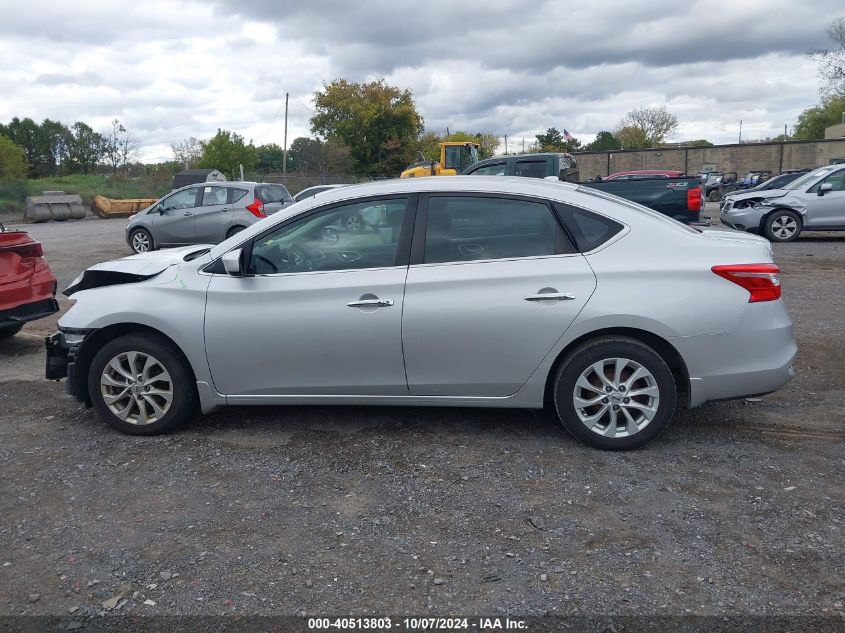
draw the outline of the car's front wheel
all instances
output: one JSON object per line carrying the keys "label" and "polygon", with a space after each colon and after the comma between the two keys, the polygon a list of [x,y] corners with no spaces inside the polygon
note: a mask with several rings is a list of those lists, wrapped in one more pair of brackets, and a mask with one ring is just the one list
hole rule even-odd
{"label": "car's front wheel", "polygon": [[177,348],[165,338],[153,335],[128,334],[111,340],[102,347],[92,360],[88,375],[89,396],[100,417],[112,427],[124,433],[136,435],[150,435],[168,432],[187,420],[194,414],[197,400],[195,380],[189,366]]}
{"label": "car's front wheel", "polygon": [[140,228],[132,230],[129,240],[132,250],[137,254],[144,253],[154,250],[154,242],[151,234],[145,229]]}
{"label": "car's front wheel", "polygon": [[773,242],[787,242],[794,241],[799,235],[802,229],[802,221],[800,216],[796,212],[789,210],[778,210],[769,215],[764,222],[764,232],[766,237]]}
{"label": "car's front wheel", "polygon": [[594,447],[607,450],[624,450],[638,448],[649,442],[665,429],[675,410],[676,388],[672,372],[660,355],[648,346],[633,339],[614,337],[597,339],[580,346],[564,360],[558,369],[554,385],[554,402],[557,414],[566,429],[577,438]]}

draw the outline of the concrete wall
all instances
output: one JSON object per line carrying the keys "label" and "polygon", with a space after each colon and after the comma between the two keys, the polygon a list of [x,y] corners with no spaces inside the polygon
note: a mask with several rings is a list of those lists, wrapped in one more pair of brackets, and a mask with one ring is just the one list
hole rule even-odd
{"label": "concrete wall", "polygon": [[845,160],[845,138],[826,140],[722,145],[713,147],[661,148],[642,150],[627,150],[593,153],[577,153],[576,157],[582,181],[599,175],[604,176],[620,171],[651,169],[684,171],[689,174],[697,174],[705,168],[726,172],[736,171],[740,176],[752,170],[770,170],[775,174],[791,169],[813,168],[829,164],[836,159]]}
{"label": "concrete wall", "polygon": [[841,138],[845,137],[845,122],[838,124],[825,128],[825,139],[834,139]]}

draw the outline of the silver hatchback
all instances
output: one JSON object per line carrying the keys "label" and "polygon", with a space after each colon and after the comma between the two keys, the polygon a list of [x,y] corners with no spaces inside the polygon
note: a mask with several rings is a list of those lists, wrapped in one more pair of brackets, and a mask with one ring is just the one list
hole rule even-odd
{"label": "silver hatchback", "polygon": [[216,244],[294,202],[287,190],[282,184],[274,184],[236,181],[194,184],[178,189],[163,197],[150,207],[131,217],[126,229],[126,241],[135,253],[143,253],[160,248],[198,244]]}

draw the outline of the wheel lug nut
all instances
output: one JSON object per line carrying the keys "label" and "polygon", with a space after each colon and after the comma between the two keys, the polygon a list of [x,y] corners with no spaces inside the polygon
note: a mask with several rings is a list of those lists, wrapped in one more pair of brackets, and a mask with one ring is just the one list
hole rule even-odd
{"label": "wheel lug nut", "polygon": [[602,401],[602,403],[607,403],[609,402],[608,398],[603,398]]}
{"label": "wheel lug nut", "polygon": [[628,404],[630,401],[630,399],[628,398],[624,398],[623,402],[626,404]]}
{"label": "wheel lug nut", "polygon": [[613,389],[609,386],[605,388],[605,391],[608,393],[610,393],[612,390]]}
{"label": "wheel lug nut", "polygon": [[615,411],[619,409],[619,406],[617,405],[613,405],[613,410]]}
{"label": "wheel lug nut", "polygon": [[622,386],[620,386],[619,389],[620,392],[624,392],[626,389],[624,385]]}

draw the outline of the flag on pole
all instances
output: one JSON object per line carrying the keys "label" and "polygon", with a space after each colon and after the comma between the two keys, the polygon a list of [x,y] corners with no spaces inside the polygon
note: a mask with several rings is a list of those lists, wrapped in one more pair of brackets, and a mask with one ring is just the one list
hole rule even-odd
{"label": "flag on pole", "polygon": [[576,139],[565,129],[563,131],[563,135],[564,139],[568,142],[572,142]]}

